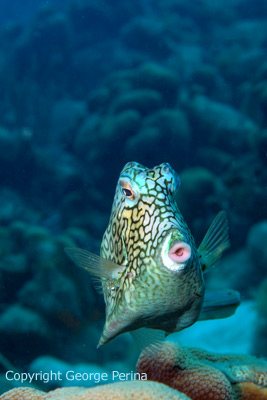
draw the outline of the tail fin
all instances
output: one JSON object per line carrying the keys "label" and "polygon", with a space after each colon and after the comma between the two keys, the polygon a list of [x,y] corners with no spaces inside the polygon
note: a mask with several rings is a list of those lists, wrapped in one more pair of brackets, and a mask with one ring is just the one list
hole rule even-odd
{"label": "tail fin", "polygon": [[226,318],[232,316],[235,312],[241,301],[239,292],[232,290],[210,290],[212,291],[207,290],[204,296],[204,300],[202,308],[201,313],[198,319],[200,321],[213,319],[217,319]]}

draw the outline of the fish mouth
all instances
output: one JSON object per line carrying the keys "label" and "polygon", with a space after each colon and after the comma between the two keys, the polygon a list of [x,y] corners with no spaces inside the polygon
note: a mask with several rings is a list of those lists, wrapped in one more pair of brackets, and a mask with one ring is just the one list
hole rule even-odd
{"label": "fish mouth", "polygon": [[163,243],[161,251],[161,255],[164,267],[172,271],[178,271],[183,269],[187,266],[187,262],[191,257],[192,253],[192,249],[190,244],[180,239],[181,238],[174,237],[173,233],[170,233],[165,239]]}
{"label": "fish mouth", "polygon": [[174,242],[174,244],[172,244],[169,250],[168,255],[171,260],[175,262],[182,263],[186,262],[191,256],[191,246],[187,243],[183,241],[177,241],[179,242]]}

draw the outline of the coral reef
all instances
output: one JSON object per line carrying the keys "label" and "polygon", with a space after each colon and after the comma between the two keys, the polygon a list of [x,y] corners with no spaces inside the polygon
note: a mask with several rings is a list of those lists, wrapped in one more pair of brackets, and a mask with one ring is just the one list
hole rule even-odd
{"label": "coral reef", "polygon": [[[60,234],[54,234],[46,227],[35,225],[30,225],[25,222],[20,221],[10,223],[2,227],[0,233],[1,240],[0,281],[2,287],[1,294],[2,309],[0,315],[0,343],[6,357],[18,367],[26,363],[30,363],[41,355],[48,355],[60,358],[72,363],[83,361],[89,363],[104,363],[109,361],[109,356],[114,357],[123,352],[123,347],[127,342],[127,337],[114,347],[108,347],[104,352],[97,352],[95,344],[97,340],[91,338],[99,336],[101,328],[101,320],[104,312],[101,300],[92,287],[89,277],[82,270],[73,268],[65,254],[64,247],[69,246],[76,246],[80,243],[93,243],[87,233],[81,229],[70,228]],[[69,348],[67,352],[65,346]]]}
{"label": "coral reef", "polygon": [[183,392],[193,400],[217,399],[218,400],[262,400],[267,399],[267,361],[250,356],[236,355],[220,355],[193,348],[185,348],[174,342],[165,342],[159,350],[152,352],[145,349],[138,359],[137,366],[137,371],[141,373],[146,373],[149,380],[161,382]]}
{"label": "coral reef", "polygon": [[74,388],[67,388],[57,389],[47,394],[38,390],[29,388],[20,388],[14,389],[0,396],[0,400],[57,400],[105,400],[167,400],[190,400],[187,396],[165,385],[155,382],[142,382],[132,381],[130,382],[121,382],[97,387],[89,389],[72,387]]}
{"label": "coral reef", "polygon": [[[112,369],[116,363],[133,368],[137,351],[125,352],[131,343],[127,336],[119,338],[113,345],[97,351],[94,346],[103,323],[104,305],[84,271],[78,270],[65,258],[64,246],[78,246],[98,254],[100,241],[108,222],[116,181],[123,164],[132,160],[151,166],[168,160],[181,177],[181,188],[177,195],[178,205],[198,244],[216,213],[221,209],[226,210],[229,219],[231,248],[219,268],[206,275],[207,286],[211,288],[231,287],[240,291],[243,299],[248,300],[235,324],[241,328],[240,318],[253,324],[240,339],[239,330],[229,321],[228,330],[237,332],[231,343],[231,351],[240,348],[260,356],[267,356],[266,330],[267,324],[266,306],[267,134],[267,65],[266,61],[267,11],[265,0],[235,0],[230,2],[206,0],[191,2],[184,0],[137,0],[128,2],[101,0],[55,0],[47,2],[40,0],[14,1],[0,4],[0,223],[0,344],[5,357],[18,368],[32,368],[40,362],[43,368],[62,363]],[[211,344],[224,352],[229,343],[229,335],[214,334]],[[0,392],[7,386],[2,366]],[[185,334],[196,340],[192,330]],[[242,383],[243,397],[246,389]]]}
{"label": "coral reef", "polygon": [[[193,348],[185,348],[174,342],[166,342],[156,348],[146,348],[141,354],[137,363],[137,370],[140,374],[147,374],[148,381],[128,381],[102,385],[88,389],[79,387],[71,387],[58,389],[45,393],[33,388],[15,388],[1,395],[0,400],[18,400],[67,399],[77,400],[104,399],[125,400],[129,399],[158,400],[162,399],[201,400],[211,399],[218,400],[267,400],[267,361],[250,356],[224,354],[220,355]],[[65,371],[69,367],[65,365],[60,368]]]}

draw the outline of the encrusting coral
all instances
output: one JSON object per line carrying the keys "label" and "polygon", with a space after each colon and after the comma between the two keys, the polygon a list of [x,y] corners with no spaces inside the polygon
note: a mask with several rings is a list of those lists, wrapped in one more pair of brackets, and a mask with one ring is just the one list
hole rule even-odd
{"label": "encrusting coral", "polygon": [[178,343],[170,342],[165,342],[160,349],[155,352],[150,352],[146,350],[141,354],[137,363],[137,371],[140,373],[146,373],[148,380],[161,382],[184,393],[193,400],[267,400],[267,363],[265,360],[243,355],[223,355],[211,353],[198,349],[181,347]]}
{"label": "encrusting coral", "polygon": [[120,382],[112,384],[103,385],[92,388],[70,387],[57,389],[47,393],[31,388],[19,388],[13,389],[0,396],[0,400],[106,400],[166,400],[190,400],[187,396],[163,384],[156,382],[128,381],[130,382]]}
{"label": "encrusting coral", "polygon": [[37,389],[23,387],[13,389],[0,396],[0,400],[125,400],[215,400],[267,400],[267,361],[250,356],[242,355],[231,355],[217,354],[194,348],[185,348],[174,342],[165,342],[163,345],[152,351],[145,349],[141,354],[137,363],[137,372],[147,374],[148,381],[128,381],[102,385],[90,388],[74,387],[61,388],[45,393]]}

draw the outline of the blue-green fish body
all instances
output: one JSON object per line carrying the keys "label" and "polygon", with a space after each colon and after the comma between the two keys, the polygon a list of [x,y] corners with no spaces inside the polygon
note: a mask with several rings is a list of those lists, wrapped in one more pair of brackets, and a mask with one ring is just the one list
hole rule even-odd
{"label": "blue-green fish body", "polygon": [[151,169],[135,162],[130,162],[125,165],[119,177],[109,223],[102,240],[100,257],[79,249],[66,249],[69,256],[79,265],[83,266],[100,279],[106,305],[106,322],[98,345],[104,344],[123,332],[133,331],[143,327],[162,330],[168,333],[181,330],[191,325],[199,318],[203,304],[205,289],[203,271],[215,263],[228,245],[227,223],[225,213],[219,213],[198,250],[195,242],[177,206],[174,196],[180,185],[180,178],[167,162]]}

